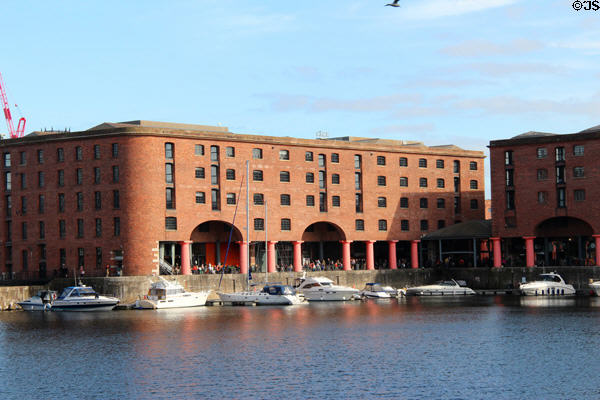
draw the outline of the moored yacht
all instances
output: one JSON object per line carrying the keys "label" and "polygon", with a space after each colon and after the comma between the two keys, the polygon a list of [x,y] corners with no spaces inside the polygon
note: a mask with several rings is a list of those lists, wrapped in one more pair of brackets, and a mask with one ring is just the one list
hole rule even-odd
{"label": "moored yacht", "polygon": [[57,294],[56,291],[46,290],[40,290],[37,294],[26,300],[17,303],[23,310],[28,311],[44,311],[51,310],[52,303],[55,298]]}
{"label": "moored yacht", "polygon": [[108,311],[114,309],[119,302],[118,298],[100,295],[92,288],[81,284],[77,286],[71,286],[64,289],[59,297],[54,300],[51,307],[51,311]]}
{"label": "moored yacht", "polygon": [[596,296],[600,296],[600,281],[595,281],[589,284],[589,285],[592,290]]}
{"label": "moored yacht", "polygon": [[405,295],[410,296],[453,296],[474,295],[477,293],[470,288],[460,284],[456,280],[452,279],[451,280],[439,281],[434,284],[407,288],[404,292]]}
{"label": "moored yacht", "polygon": [[293,305],[305,303],[305,299],[297,293],[295,289],[288,285],[276,284],[266,284],[261,291],[251,291],[251,290],[233,293],[218,293],[220,300],[224,303],[235,305],[255,304],[258,305]]}
{"label": "moored yacht", "polygon": [[519,288],[522,294],[526,296],[566,296],[575,295],[576,291],[572,285],[566,284],[562,277],[555,273],[546,273],[540,275],[539,279],[535,281],[521,284]]}
{"label": "moored yacht", "polygon": [[366,283],[365,287],[361,292],[360,290],[360,295],[365,298],[386,298],[397,297],[398,291],[388,286],[383,286],[377,283]]}
{"label": "moored yacht", "polygon": [[145,298],[136,301],[134,308],[141,309],[154,309],[177,308],[204,306],[210,291],[192,292],[188,292],[176,281],[169,281],[159,276],[160,280],[151,284],[148,294]]}
{"label": "moored yacht", "polygon": [[339,301],[352,300],[359,295],[359,290],[345,286],[335,285],[332,280],[325,277],[303,277],[300,280],[297,290],[309,301]]}

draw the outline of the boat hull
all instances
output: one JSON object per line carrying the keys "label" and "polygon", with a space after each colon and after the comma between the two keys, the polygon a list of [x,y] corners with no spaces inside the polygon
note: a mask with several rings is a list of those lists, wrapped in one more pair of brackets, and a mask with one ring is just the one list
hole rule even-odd
{"label": "boat hull", "polygon": [[528,284],[524,285],[521,285],[520,290],[522,295],[527,296],[574,296],[576,293],[576,291],[572,285],[567,285],[545,286],[539,285]]}
{"label": "boat hull", "polygon": [[407,296],[467,296],[477,294],[473,290],[468,288],[452,289],[428,289],[414,288],[410,288],[405,291],[404,295]]}
{"label": "boat hull", "polygon": [[144,299],[136,301],[135,309],[160,309],[183,308],[205,306],[209,292],[201,292],[189,293],[187,292],[182,296],[174,298],[169,298],[164,300]]}
{"label": "boat hull", "polygon": [[366,298],[377,299],[387,299],[393,297],[389,294],[391,293],[383,292],[364,292],[363,291],[362,296]]}
{"label": "boat hull", "polygon": [[600,296],[600,280],[589,285],[592,290],[596,296]]}
{"label": "boat hull", "polygon": [[110,311],[114,309],[118,303],[118,300],[108,300],[104,301],[93,302],[79,301],[55,301],[50,309],[53,311]]}
{"label": "boat hull", "polygon": [[247,304],[266,305],[290,305],[301,304],[305,301],[297,295],[275,295],[259,292],[239,292],[237,293],[218,293],[220,300],[225,303],[229,303],[233,305],[243,305]]}
{"label": "boat hull", "polygon": [[305,290],[302,292],[307,301],[344,301],[353,300],[354,298],[360,291],[353,289],[351,290],[337,290],[333,291],[325,290],[317,290],[315,291]]}
{"label": "boat hull", "polygon": [[25,311],[47,311],[51,310],[51,304],[49,303],[44,304],[41,300],[37,301],[33,301],[29,300],[31,301],[27,301],[16,303]]}

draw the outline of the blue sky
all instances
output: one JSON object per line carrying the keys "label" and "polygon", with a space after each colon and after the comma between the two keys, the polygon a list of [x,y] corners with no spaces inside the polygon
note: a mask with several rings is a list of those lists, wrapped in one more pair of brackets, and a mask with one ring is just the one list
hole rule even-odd
{"label": "blue sky", "polygon": [[[1,42],[0,66],[16,120],[19,115],[15,102],[27,120],[26,133],[44,128],[83,130],[100,123],[142,119],[228,126],[232,132],[314,138],[317,131],[327,131],[330,137],[350,135],[424,141],[428,146],[453,143],[465,148],[485,151],[489,140],[506,138],[532,130],[567,134],[600,124],[600,69],[600,11],[575,11],[570,0],[401,0],[401,8],[386,7],[387,0],[341,1],[154,1],[140,1],[5,1],[2,6],[4,38]],[[0,133],[8,130],[0,122]]]}

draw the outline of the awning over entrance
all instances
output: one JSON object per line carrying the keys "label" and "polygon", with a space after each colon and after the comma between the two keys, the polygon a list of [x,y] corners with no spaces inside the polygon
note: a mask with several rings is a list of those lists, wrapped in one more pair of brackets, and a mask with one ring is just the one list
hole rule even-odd
{"label": "awning over entrance", "polygon": [[452,225],[430,233],[423,236],[420,240],[447,240],[470,239],[486,239],[491,237],[492,227],[492,220],[470,220],[472,221],[463,222]]}
{"label": "awning over entrance", "polygon": [[473,220],[465,222],[459,223],[441,229],[423,236],[420,241],[438,241],[437,252],[435,251],[433,246],[427,246],[428,250],[428,257],[431,263],[431,258],[437,258],[437,263],[450,267],[455,265],[468,267],[488,264],[490,259],[490,247],[488,242],[492,231],[491,220]]}

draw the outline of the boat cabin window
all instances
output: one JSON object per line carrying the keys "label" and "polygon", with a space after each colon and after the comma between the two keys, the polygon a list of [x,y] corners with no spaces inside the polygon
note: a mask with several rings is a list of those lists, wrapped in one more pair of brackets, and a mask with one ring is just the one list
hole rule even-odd
{"label": "boat cabin window", "polygon": [[149,291],[148,295],[151,296],[155,296],[159,299],[164,299],[166,295],[166,290],[164,289],[151,288]]}
{"label": "boat cabin window", "polygon": [[455,283],[452,281],[442,281],[438,283],[439,285],[444,286],[455,286]]}
{"label": "boat cabin window", "polygon": [[314,283],[309,283],[304,286],[303,285],[303,289],[308,289],[314,287],[320,287],[321,285],[321,284],[317,282],[312,282]]}
{"label": "boat cabin window", "polygon": [[542,281],[555,282],[561,282],[561,280],[559,276],[555,275],[541,275],[541,279]]}
{"label": "boat cabin window", "polygon": [[291,295],[295,294],[294,290],[289,286],[286,285],[281,287],[281,293],[284,295]]}
{"label": "boat cabin window", "polygon": [[80,288],[73,292],[78,292],[79,296],[93,296],[96,294],[94,290],[95,289],[89,288]]}

